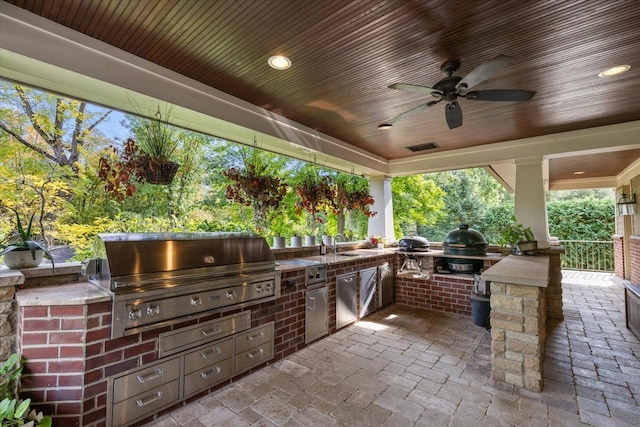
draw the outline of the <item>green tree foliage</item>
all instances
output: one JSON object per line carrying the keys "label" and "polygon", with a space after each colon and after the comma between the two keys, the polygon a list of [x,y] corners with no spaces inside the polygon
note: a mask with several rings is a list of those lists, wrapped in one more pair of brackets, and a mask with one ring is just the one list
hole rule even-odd
{"label": "green tree foliage", "polygon": [[548,204],[549,227],[551,235],[557,237],[561,240],[593,240],[610,241],[615,231],[615,201],[611,198],[603,199],[590,196],[585,198],[561,199]]}
{"label": "green tree foliage", "polygon": [[445,207],[444,192],[433,180],[429,180],[425,175],[395,177],[392,181],[393,211],[394,215],[394,233],[398,236],[404,236],[421,234],[423,228],[433,226],[442,220],[446,216]]}

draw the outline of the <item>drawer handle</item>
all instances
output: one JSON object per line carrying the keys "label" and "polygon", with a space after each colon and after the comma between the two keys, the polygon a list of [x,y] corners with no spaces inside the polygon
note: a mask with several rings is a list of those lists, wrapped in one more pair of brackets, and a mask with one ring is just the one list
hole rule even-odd
{"label": "drawer handle", "polygon": [[221,372],[221,368],[217,366],[207,372],[205,371],[200,372],[200,376],[204,379],[206,379],[210,377],[210,376],[217,375]]}
{"label": "drawer handle", "polygon": [[204,330],[201,331],[203,336],[207,336],[217,334],[221,332],[222,330],[222,329],[221,325],[215,325],[213,329],[207,330],[206,331]]}
{"label": "drawer handle", "polygon": [[253,341],[258,338],[262,338],[264,337],[264,333],[261,331],[253,335],[251,335],[247,337],[248,341]]}
{"label": "drawer handle", "polygon": [[145,383],[147,381],[158,378],[162,376],[164,372],[162,368],[156,368],[153,372],[145,375],[146,374],[139,374],[136,376],[137,380],[141,383]]}
{"label": "drawer handle", "polygon": [[251,359],[252,359],[263,354],[264,352],[262,348],[260,348],[255,351],[248,353],[247,352],[247,356]]}
{"label": "drawer handle", "polygon": [[221,348],[219,347],[214,347],[216,348],[212,348],[210,351],[204,352],[201,353],[201,357],[205,359],[207,358],[211,355],[217,354],[221,354]]}
{"label": "drawer handle", "polygon": [[136,398],[136,403],[139,407],[143,407],[153,402],[161,399],[162,397],[162,393],[161,391],[157,391],[152,395],[145,398],[137,399]]}

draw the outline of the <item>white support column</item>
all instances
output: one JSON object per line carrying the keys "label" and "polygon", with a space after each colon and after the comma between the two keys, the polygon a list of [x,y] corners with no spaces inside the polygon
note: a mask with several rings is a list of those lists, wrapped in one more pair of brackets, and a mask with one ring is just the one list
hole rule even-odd
{"label": "white support column", "polygon": [[368,235],[372,236],[374,235],[384,237],[386,241],[391,241],[395,240],[393,221],[393,209],[391,185],[391,177],[381,175],[371,177],[370,184],[370,193],[375,201],[374,205],[370,209],[377,212],[376,216],[369,218],[368,227]]}
{"label": "white support column", "polygon": [[544,168],[545,164],[542,157],[533,157],[529,158],[516,159],[515,209],[514,210],[517,221],[526,227],[530,227],[538,243],[538,247],[546,249],[549,245],[549,232],[545,193]]}

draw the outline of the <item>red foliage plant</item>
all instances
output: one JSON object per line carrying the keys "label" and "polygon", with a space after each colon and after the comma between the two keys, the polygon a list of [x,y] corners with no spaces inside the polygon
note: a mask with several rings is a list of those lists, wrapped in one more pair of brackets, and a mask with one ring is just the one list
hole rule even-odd
{"label": "red foliage plant", "polygon": [[315,222],[322,223],[322,219],[318,214],[331,208],[336,196],[335,186],[332,179],[328,176],[318,176],[312,177],[310,175],[305,177],[301,183],[296,186],[296,192],[299,197],[296,202],[296,208],[299,215],[303,210],[308,212],[313,218]]}
{"label": "red foliage plant", "polygon": [[105,183],[105,188],[106,192],[115,198],[118,202],[122,202],[124,198],[132,196],[136,190],[135,182],[142,182],[143,180],[139,166],[143,160],[143,156],[137,146],[134,140],[130,138],[126,141],[121,157],[116,148],[112,146],[109,148],[110,154],[100,158],[99,163],[98,177]]}

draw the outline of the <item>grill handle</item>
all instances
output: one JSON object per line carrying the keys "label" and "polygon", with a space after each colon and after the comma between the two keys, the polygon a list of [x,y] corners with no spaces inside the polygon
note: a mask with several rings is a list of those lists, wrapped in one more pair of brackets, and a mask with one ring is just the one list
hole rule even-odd
{"label": "grill handle", "polygon": [[207,330],[203,330],[201,331],[203,336],[208,336],[217,334],[221,332],[223,330],[222,329],[221,325],[217,324],[218,325],[215,325],[213,329]]}
{"label": "grill handle", "polygon": [[162,391],[156,391],[155,393],[145,398],[136,399],[136,403],[139,407],[143,407],[149,404],[162,398]]}
{"label": "grill handle", "polygon": [[136,376],[137,380],[141,383],[145,383],[147,381],[158,378],[162,376],[164,372],[162,368],[156,368],[153,372],[145,375],[146,374],[139,374]]}

